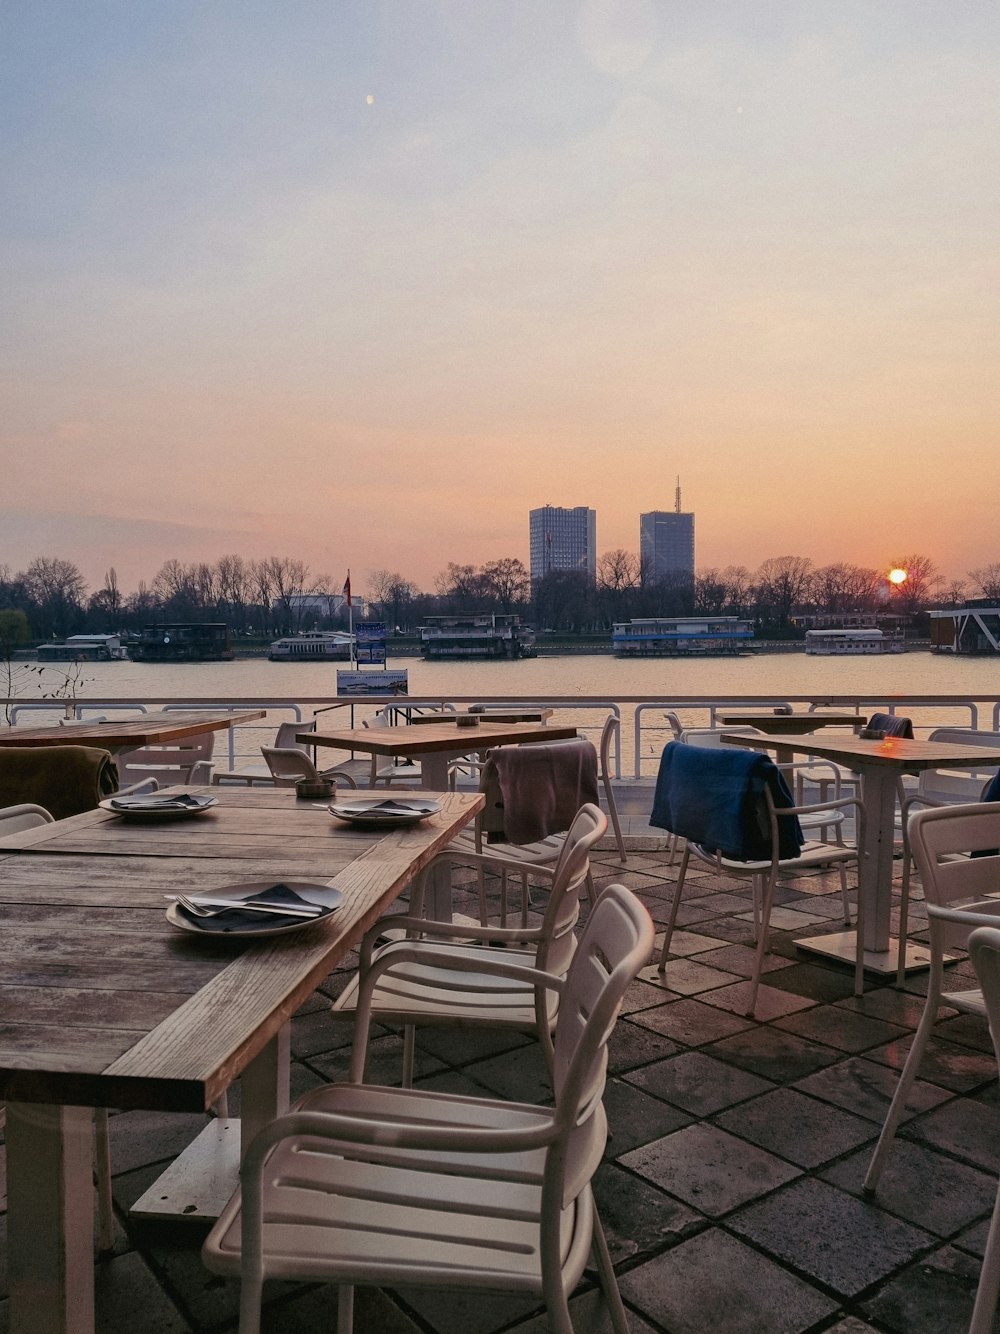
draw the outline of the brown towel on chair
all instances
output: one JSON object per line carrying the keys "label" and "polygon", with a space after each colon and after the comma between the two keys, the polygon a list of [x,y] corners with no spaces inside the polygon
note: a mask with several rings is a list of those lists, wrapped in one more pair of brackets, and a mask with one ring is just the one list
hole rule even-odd
{"label": "brown towel on chair", "polygon": [[503,804],[503,823],[505,839],[511,843],[526,844],[568,829],[581,806],[586,803],[599,803],[597,751],[590,741],[582,740],[498,748],[488,753],[495,767]]}
{"label": "brown towel on chair", "polygon": [[108,751],[91,747],[68,745],[45,747],[0,747],[0,807],[24,803],[42,805],[56,820],[97,808],[100,801],[118,790],[118,770]]}

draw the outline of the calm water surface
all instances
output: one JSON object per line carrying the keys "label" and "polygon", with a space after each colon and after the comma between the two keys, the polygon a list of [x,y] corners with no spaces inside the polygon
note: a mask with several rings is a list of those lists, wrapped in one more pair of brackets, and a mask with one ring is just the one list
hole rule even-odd
{"label": "calm water surface", "polygon": [[[415,657],[390,660],[391,667],[408,669],[410,694],[442,697],[503,695],[539,700],[557,696],[595,696],[609,701],[642,694],[659,698],[706,696],[724,700],[745,695],[801,695],[821,699],[826,695],[853,694],[869,696],[958,694],[977,699],[1000,692],[1000,658],[953,658],[922,651],[881,657],[839,659],[807,656],[803,653],[764,654],[730,659],[624,661],[603,655],[570,655],[500,663],[427,663]],[[150,702],[180,697],[219,701],[234,697],[260,700],[335,697],[337,667],[331,664],[269,662],[265,659],[245,659],[227,663],[164,665],[127,662],[83,665],[76,699],[116,697]],[[642,713],[637,746],[634,706],[622,705],[622,773],[636,773],[651,778],[668,733],[660,709]],[[272,739],[277,722],[291,715],[272,712],[263,726],[242,728],[233,734],[233,763],[260,756],[256,748]],[[919,726],[970,726],[969,711],[939,709],[911,710]],[[563,712],[561,719],[597,734],[605,709]],[[30,677],[21,690],[22,699],[38,699],[38,683],[51,691],[61,678],[48,672]],[[325,715],[320,728],[351,725],[351,711],[346,707]],[[704,710],[680,710],[687,726],[704,726],[708,720]],[[980,709],[978,726],[993,727],[992,705]],[[374,712],[374,706],[356,706],[355,721]],[[226,742],[220,736],[215,752],[224,765]]]}
{"label": "calm water surface", "polygon": [[[606,655],[570,655],[513,662],[431,663],[415,658],[390,659],[390,667],[408,669],[411,695],[513,695],[536,699],[551,695],[593,695],[608,698],[633,695],[669,696],[703,695],[723,698],[748,694],[961,694],[976,697],[1000,692],[1000,657],[954,658],[922,651],[898,655],[846,658],[812,657],[801,653],[763,654],[739,658],[620,660]],[[179,696],[221,699],[228,697],[333,697],[336,692],[336,668],[334,664],[270,662],[264,659],[247,659],[226,663],[166,665],[124,662],[83,664],[77,698],[116,696],[139,700]],[[22,689],[23,698],[38,698],[34,677],[30,688]]]}

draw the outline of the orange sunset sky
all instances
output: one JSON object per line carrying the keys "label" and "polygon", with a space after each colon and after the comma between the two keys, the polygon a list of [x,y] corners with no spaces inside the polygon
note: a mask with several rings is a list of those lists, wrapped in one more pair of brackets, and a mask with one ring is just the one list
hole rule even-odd
{"label": "orange sunset sky", "polygon": [[999,558],[1000,8],[993,0],[461,0],[176,0],[164,5],[34,0],[5,7],[0,55],[2,238],[0,564],[20,569],[37,554],[73,559],[94,587],[113,564],[126,592],[166,561],[291,554],[365,592],[365,570],[389,566],[427,589],[447,563],[527,555],[528,508],[547,503],[598,509],[598,550],[638,547],[638,513],[672,506],[676,473],[696,517],[699,567],[793,554],[879,566],[911,550],[929,554],[950,579]]}

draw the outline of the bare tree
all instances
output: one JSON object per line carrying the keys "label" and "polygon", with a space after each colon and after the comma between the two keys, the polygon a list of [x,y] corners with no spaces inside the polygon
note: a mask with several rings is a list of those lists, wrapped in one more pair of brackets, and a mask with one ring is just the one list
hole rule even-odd
{"label": "bare tree", "polygon": [[823,610],[830,613],[842,613],[872,610],[876,606],[883,580],[876,570],[841,562],[823,567],[813,572],[809,590],[811,598]]}
{"label": "bare tree", "polygon": [[797,556],[783,556],[766,559],[759,568],[756,576],[758,605],[763,618],[773,620],[780,628],[788,625],[794,607],[803,600],[809,589],[812,572],[812,563],[809,558]]}
{"label": "bare tree", "polygon": [[530,578],[527,570],[520,559],[512,557],[504,557],[487,563],[481,569],[480,576],[484,586],[488,588],[498,602],[503,613],[510,614],[514,605],[526,602],[530,594]]}
{"label": "bare tree", "polygon": [[991,563],[968,572],[968,576],[978,596],[995,601],[1000,601],[1000,563]]}
{"label": "bare tree", "polygon": [[77,566],[70,561],[59,558],[37,557],[27,568],[21,577],[26,595],[34,606],[35,614],[32,618],[37,633],[65,636],[82,617],[83,601],[86,590],[86,584]]}
{"label": "bare tree", "polygon": [[446,570],[436,577],[435,586],[439,595],[452,613],[467,613],[483,609],[484,603],[492,600],[492,591],[486,583],[481,572],[471,564],[463,565],[449,562]]}
{"label": "bare tree", "polygon": [[910,616],[924,610],[944,581],[930,557],[912,554],[892,562],[892,568],[906,571],[907,577],[903,583],[891,585],[891,605],[897,610]]}
{"label": "bare tree", "polygon": [[753,576],[748,568],[742,565],[729,565],[722,570],[720,576],[726,587],[726,607],[730,614],[744,617],[749,615],[754,596],[754,583]]}
{"label": "bare tree", "polygon": [[394,631],[400,629],[407,616],[407,611],[413,599],[417,594],[417,589],[399,573],[382,568],[368,572],[368,587],[371,600],[379,610],[381,617]]}
{"label": "bare tree", "polygon": [[695,578],[694,595],[695,610],[712,615],[719,615],[727,604],[727,582],[716,568],[706,568],[698,571]]}

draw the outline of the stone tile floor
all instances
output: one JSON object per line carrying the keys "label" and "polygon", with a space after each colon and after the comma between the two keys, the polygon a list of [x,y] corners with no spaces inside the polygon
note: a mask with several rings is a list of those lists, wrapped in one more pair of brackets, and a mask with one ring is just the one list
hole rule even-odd
{"label": "stone tile floor", "polygon": [[[760,1023],[742,1017],[740,1001],[751,966],[747,886],[699,870],[686,895],[665,981],[651,966],[632,987],[613,1040],[606,1103],[613,1134],[595,1188],[634,1332],[730,1334],[865,1334],[957,1334],[967,1328],[1000,1164],[1000,1109],[993,1052],[986,1024],[944,1012],[875,1201],[861,1197],[862,1178],[922,1006],[920,974],[902,991],[873,983],[856,999],[848,973],[796,953],[794,936],[815,933],[817,916],[836,924],[839,892],[832,876],[786,881],[779,890],[787,929],[775,931]],[[114,1253],[96,1260],[98,1327],[102,1334],[222,1334],[236,1329],[237,1286],[210,1275],[200,1264],[198,1230],[132,1223],[127,1208],[203,1125],[201,1117],[122,1113],[111,1118],[118,1230]],[[358,1291],[355,1328],[395,1334],[537,1334],[548,1326],[536,1302],[503,1295]],[[544,1101],[550,1088],[535,1042],[526,1038],[426,1032],[419,1037],[418,1081],[426,1087]],[[324,984],[293,1022],[294,1091],[345,1075],[348,1031],[328,1019],[328,1003],[344,980],[348,964]],[[661,839],[634,832],[628,866],[621,868],[610,845],[595,861],[597,883],[627,883],[662,926],[674,880]],[[335,1299],[329,1287],[274,1285],[263,1327],[274,1334],[334,1329]],[[370,1053],[369,1079],[397,1080],[401,1039],[381,1029]],[[578,1332],[609,1328],[594,1285],[588,1280],[572,1302]],[[6,1302],[0,1302],[0,1331],[6,1330]],[[965,961],[952,974],[972,975]]]}

